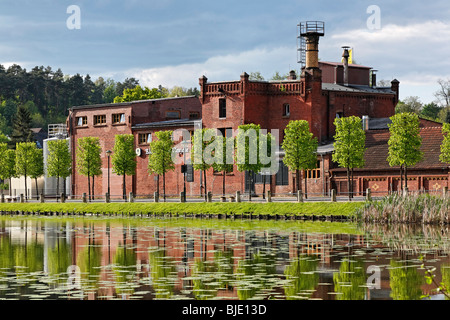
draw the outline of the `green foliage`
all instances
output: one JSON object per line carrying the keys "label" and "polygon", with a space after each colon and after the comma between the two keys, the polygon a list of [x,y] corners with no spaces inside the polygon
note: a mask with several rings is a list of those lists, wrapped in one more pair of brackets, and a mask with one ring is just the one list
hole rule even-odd
{"label": "green foliage", "polygon": [[340,294],[336,295],[336,300],[364,300],[366,291],[367,289],[364,287],[366,283],[366,275],[364,266],[364,262],[360,259],[352,260],[347,259],[343,259],[340,265],[339,272],[333,273],[333,279],[335,288],[335,292]]}
{"label": "green foliage", "polygon": [[450,163],[450,134],[449,136],[450,130],[450,124],[448,123],[444,123],[442,127],[443,139],[442,143],[440,147],[440,154],[439,158],[441,162],[446,163]]}
{"label": "green foliage", "polygon": [[0,179],[5,180],[5,179],[9,179],[15,176],[15,152],[13,149],[9,149],[7,144],[5,143],[0,143]]}
{"label": "green foliage", "polygon": [[212,153],[213,149],[209,148],[214,142],[216,137],[216,133],[214,129],[206,128],[201,129],[196,129],[192,138],[191,160],[194,170],[207,170],[211,167],[214,162],[213,157],[214,154]]}
{"label": "green foliage", "polygon": [[172,156],[172,149],[174,145],[172,138],[173,131],[167,130],[169,131],[160,131],[155,133],[157,140],[155,140],[150,143],[150,147],[151,153],[149,157],[148,169],[150,174],[154,173],[155,174],[163,176],[163,186],[164,200],[166,199],[165,188],[165,174],[169,171],[175,170],[175,165]]}
{"label": "green foliage", "polygon": [[29,176],[34,179],[39,177],[43,175],[44,173],[43,154],[43,150],[36,147],[37,148],[34,148],[31,156],[32,160],[31,170],[29,172]]}
{"label": "green foliage", "polygon": [[316,153],[318,145],[317,137],[316,139],[310,131],[309,124],[307,120],[298,120],[294,121],[290,121],[284,130],[285,134],[282,147],[285,152],[283,160],[284,163],[291,171],[313,169],[316,167],[317,158]]}
{"label": "green foliage", "polygon": [[37,148],[35,142],[22,142],[16,144],[15,161],[15,171],[17,176],[24,176],[25,186],[25,198],[28,199],[27,177],[35,175],[38,170],[37,167],[41,166],[41,164],[36,162],[37,152]]}
{"label": "green foliage", "polygon": [[395,300],[419,300],[422,295],[422,290],[420,286],[424,284],[424,280],[419,274],[416,265],[407,266],[408,261],[399,261],[391,260],[390,265],[389,272],[390,278],[391,292],[390,296]]}
{"label": "green foliage", "polygon": [[333,161],[337,162],[341,168],[360,168],[364,166],[365,140],[365,133],[362,127],[362,123],[360,117],[350,116],[351,117],[337,118],[335,119],[334,124],[336,126],[336,130],[334,146]]}
{"label": "green foliage", "polygon": [[47,157],[47,175],[50,177],[58,177],[67,178],[71,173],[71,163],[72,161],[70,152],[68,142],[67,140],[53,140],[48,142],[48,149],[49,153]]}
{"label": "green foliage", "polygon": [[113,172],[120,176],[123,176],[123,197],[126,198],[126,175],[134,175],[137,163],[136,162],[136,155],[134,147],[134,136],[131,134],[124,134],[120,135],[115,135],[115,143],[113,149],[113,153],[111,159],[113,167]]}
{"label": "green foliage", "polygon": [[395,113],[397,114],[404,113],[413,113],[418,114],[420,113],[423,106],[422,102],[421,102],[419,97],[415,96],[407,96],[403,101],[399,101],[395,109]]}
{"label": "green foliage", "polygon": [[160,89],[154,88],[150,89],[147,87],[142,88],[139,84],[135,88],[129,89],[125,89],[122,96],[118,96],[114,99],[114,103],[127,102],[142,100],[155,99],[162,98],[166,97],[166,93],[165,95]]}
{"label": "green foliage", "polygon": [[423,155],[420,149],[422,140],[420,134],[419,119],[416,113],[400,113],[391,117],[392,123],[387,126],[389,126],[390,136],[388,143],[389,147],[389,152],[387,160],[391,166],[402,166],[409,167],[414,165],[422,159]]}
{"label": "green foliage", "polygon": [[169,131],[161,131],[154,133],[158,140],[153,140],[150,144],[151,153],[149,157],[148,169],[150,174],[162,175],[166,173],[175,169],[175,166],[172,157],[172,149],[174,145],[172,138],[173,131],[167,130]]}
{"label": "green foliage", "polygon": [[101,156],[101,148],[100,143],[98,137],[84,137],[77,140],[78,146],[76,156],[77,159],[76,164],[78,172],[83,175],[88,177],[93,176],[99,175],[102,173],[101,169],[102,165]]}
{"label": "green foliage", "polygon": [[31,130],[31,116],[29,111],[24,107],[19,107],[16,117],[13,121],[12,140],[14,143],[27,142],[33,142],[33,133]]}
{"label": "green foliage", "polygon": [[260,134],[261,129],[259,124],[246,124],[238,126],[238,132],[236,136],[236,143],[235,162],[237,166],[238,171],[251,171],[257,173],[264,167],[260,160],[260,147]]}
{"label": "green foliage", "polygon": [[429,104],[424,105],[420,112],[420,116],[431,120],[435,120],[439,118],[439,114],[442,108],[437,105],[438,104],[433,103],[429,103]]}
{"label": "green foliage", "polygon": [[136,165],[136,155],[134,147],[134,136],[131,134],[124,134],[120,135],[115,135],[115,142],[111,159],[113,167],[113,172],[119,175],[132,175],[135,173]]}

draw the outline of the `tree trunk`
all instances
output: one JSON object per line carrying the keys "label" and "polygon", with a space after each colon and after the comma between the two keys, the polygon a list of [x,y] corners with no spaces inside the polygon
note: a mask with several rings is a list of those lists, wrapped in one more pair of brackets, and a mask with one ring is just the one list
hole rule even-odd
{"label": "tree trunk", "polygon": [[304,196],[306,200],[307,198],[307,174],[305,170],[304,185],[305,183],[304,192]]}
{"label": "tree trunk", "polygon": [[11,198],[12,194],[12,177],[10,177],[9,180],[9,195]]}
{"label": "tree trunk", "polygon": [[407,179],[407,166],[406,164],[404,168],[405,182],[405,188],[408,188]]}
{"label": "tree trunk", "polygon": [[400,184],[399,189],[398,191],[402,192],[403,190],[403,165],[401,165],[400,168]]}
{"label": "tree trunk", "polygon": [[262,196],[264,200],[265,198],[265,194],[266,180],[266,176],[265,174],[262,176],[263,180],[263,194]]}
{"label": "tree trunk", "polygon": [[123,199],[126,200],[126,176],[124,171],[123,174]]}
{"label": "tree trunk", "polygon": [[223,173],[223,196],[225,196],[225,186],[226,174],[226,170],[224,170]]}
{"label": "tree trunk", "polygon": [[353,200],[354,194],[354,183],[353,168],[351,168],[351,196]]}
{"label": "tree trunk", "polygon": [[[35,178],[36,193],[36,200],[40,199],[39,198],[39,194],[38,185],[37,178]],[[2,192],[3,194],[3,189]]]}
{"label": "tree trunk", "polygon": [[27,192],[27,175],[26,174],[24,175],[25,181],[25,199],[27,200],[28,199]]}
{"label": "tree trunk", "polygon": [[166,202],[166,195],[165,180],[165,172],[163,172],[163,191],[164,195],[163,199],[164,197],[164,202]]}
{"label": "tree trunk", "polygon": [[253,201],[252,200],[252,195],[253,179],[253,170],[251,170],[249,171],[250,175],[250,179],[249,192],[249,202]]}
{"label": "tree trunk", "polygon": [[205,195],[205,201],[207,201],[207,195],[208,197],[207,192],[207,185],[206,174],[206,170],[203,170],[204,176],[204,183],[205,189],[204,187]]}
{"label": "tree trunk", "polygon": [[59,191],[59,177],[58,175],[57,180],[56,194],[56,198],[58,199]]}
{"label": "tree trunk", "polygon": [[160,179],[160,175],[158,173],[157,178],[157,188],[158,196],[160,193],[160,188],[159,183]]}
{"label": "tree trunk", "polygon": [[93,175],[92,178],[92,200],[94,200],[95,196],[95,175]]}
{"label": "tree trunk", "polygon": [[87,176],[88,180],[88,187],[89,201],[91,201],[91,190],[90,181],[90,177],[89,175]]}
{"label": "tree trunk", "polygon": [[295,192],[301,191],[300,190],[300,173],[298,168],[296,171],[296,188]]}
{"label": "tree trunk", "polygon": [[351,191],[350,180],[350,170],[351,169],[347,168],[347,176],[348,192],[348,198],[350,202],[351,200],[351,194],[350,189]]}

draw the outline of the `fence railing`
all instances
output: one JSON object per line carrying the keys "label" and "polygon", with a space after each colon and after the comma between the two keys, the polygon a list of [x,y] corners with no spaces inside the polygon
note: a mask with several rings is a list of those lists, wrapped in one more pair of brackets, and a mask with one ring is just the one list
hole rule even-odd
{"label": "fence railing", "polygon": [[216,194],[209,192],[206,194],[192,194],[186,195],[182,192],[179,194],[162,194],[155,192],[152,194],[134,194],[131,192],[124,196],[121,194],[99,194],[89,195],[86,193],[79,195],[67,195],[63,193],[46,195],[42,193],[37,196],[29,194],[27,198],[23,193],[11,195],[5,194],[1,194],[1,202],[26,202],[30,201],[51,202],[64,202],[68,201],[77,202],[144,202],[160,202],[164,201],[171,202],[239,202],[247,201],[262,202],[293,202],[316,201],[327,201],[332,202],[353,200],[358,201],[371,200],[384,197],[384,196],[395,193],[404,195],[409,194],[427,194],[448,196],[448,188],[445,187],[441,190],[420,190],[410,191],[406,189],[402,191],[396,191],[386,192],[367,189],[363,192],[338,192],[333,188],[328,194],[311,192],[305,193],[300,191],[296,193],[272,193],[270,190],[265,193],[260,193],[252,192],[251,194],[238,191],[234,193]]}

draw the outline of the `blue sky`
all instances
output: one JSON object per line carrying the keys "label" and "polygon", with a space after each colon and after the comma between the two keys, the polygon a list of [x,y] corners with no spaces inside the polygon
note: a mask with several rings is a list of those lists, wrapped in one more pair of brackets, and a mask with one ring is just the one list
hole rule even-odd
{"label": "blue sky", "polygon": [[[377,79],[400,80],[400,97],[419,96],[424,103],[434,101],[433,93],[438,89],[437,80],[450,78],[450,5],[448,0],[430,1],[311,1],[289,0],[280,1],[252,0],[228,1],[184,0],[33,0],[0,0],[0,63],[6,66],[16,63],[28,69],[37,65],[50,66],[55,70],[60,67],[65,74],[89,74],[95,79],[100,76],[120,81],[128,77],[137,77],[141,84],[151,87],[180,85],[186,87],[198,86],[198,78],[205,74],[210,81],[237,80],[244,70],[248,73],[258,71],[268,80],[276,71],[285,74],[291,69],[297,69],[297,23],[307,20],[320,20],[325,22],[326,33],[319,43],[319,58],[325,61],[340,61],[343,44],[353,47],[355,61],[379,70]],[[66,20],[72,15],[66,11],[71,4],[80,7],[80,29],[68,29]],[[375,4],[380,10],[380,29],[371,30],[366,21],[373,15],[366,8]]]}

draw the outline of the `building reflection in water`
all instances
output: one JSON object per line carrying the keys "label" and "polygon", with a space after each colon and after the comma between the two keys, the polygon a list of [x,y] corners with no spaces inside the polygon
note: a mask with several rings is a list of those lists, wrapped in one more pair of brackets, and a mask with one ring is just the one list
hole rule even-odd
{"label": "building reflection in water", "polygon": [[[126,220],[122,224],[92,220],[79,223],[50,220],[2,220],[0,232],[0,262],[1,284],[0,297],[5,298],[18,295],[24,298],[32,296],[59,299],[157,299],[192,298],[200,300],[213,299],[329,299],[350,300],[375,299],[419,299],[424,294],[432,293],[433,287],[425,283],[422,270],[418,269],[421,244],[408,246],[391,245],[384,239],[367,232],[360,234],[307,233],[296,230],[231,229],[188,227],[151,224],[134,225]],[[436,281],[450,282],[448,242],[425,252],[429,266],[437,266]],[[371,274],[368,270],[375,265],[380,271],[375,288],[367,282]],[[45,277],[48,290],[37,290],[41,277]],[[12,285],[13,279],[23,285]]]}

